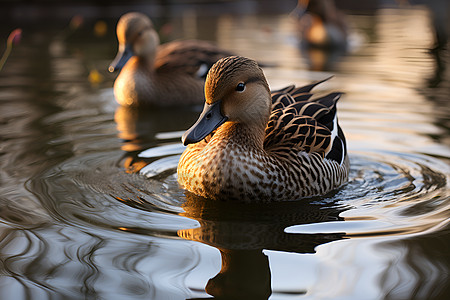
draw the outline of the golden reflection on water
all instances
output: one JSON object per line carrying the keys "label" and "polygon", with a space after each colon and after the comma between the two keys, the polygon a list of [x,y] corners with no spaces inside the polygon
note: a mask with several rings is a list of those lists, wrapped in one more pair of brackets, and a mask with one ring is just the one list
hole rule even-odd
{"label": "golden reflection on water", "polygon": [[200,227],[190,229],[178,230],[178,235],[182,238],[203,243],[219,249],[222,259],[222,264],[220,272],[208,281],[205,289],[208,294],[221,298],[267,299],[272,293],[297,295],[301,295],[306,292],[290,287],[286,290],[280,290],[278,284],[272,292],[272,282],[277,279],[272,278],[268,257],[263,250],[303,253],[313,253],[318,245],[342,239],[343,233],[318,234],[313,236],[289,234],[284,232],[284,228],[292,224],[299,224],[315,222],[327,222],[341,219],[337,216],[341,210],[308,202],[281,203],[263,206],[222,202],[212,202],[187,193],[187,200],[183,205],[184,212],[180,215],[199,221]]}

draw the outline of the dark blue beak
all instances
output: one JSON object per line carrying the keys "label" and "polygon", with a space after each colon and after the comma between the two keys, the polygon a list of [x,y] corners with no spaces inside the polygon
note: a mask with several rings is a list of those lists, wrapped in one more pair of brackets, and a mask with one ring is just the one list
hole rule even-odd
{"label": "dark blue beak", "polygon": [[119,70],[122,69],[127,62],[134,54],[131,45],[127,44],[123,50],[118,52],[117,55],[113,61],[108,68],[109,72],[114,72]]}
{"label": "dark blue beak", "polygon": [[189,144],[196,143],[200,141],[217,128],[229,119],[221,113],[221,101],[218,101],[210,105],[210,104],[205,103],[202,113],[199,118],[195,124],[182,135],[182,141],[185,146]]}

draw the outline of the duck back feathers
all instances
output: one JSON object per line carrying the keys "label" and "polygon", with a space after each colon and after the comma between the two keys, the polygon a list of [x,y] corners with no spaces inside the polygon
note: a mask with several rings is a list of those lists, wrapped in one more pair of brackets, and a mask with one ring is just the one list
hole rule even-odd
{"label": "duck back feathers", "polygon": [[347,155],[345,137],[337,122],[336,108],[336,104],[342,94],[338,92],[331,93],[324,96],[311,99],[313,95],[310,92],[314,87],[328,79],[327,79],[305,86],[297,88],[293,86],[277,91],[272,94],[272,112],[266,130],[266,136],[264,142],[264,148],[268,151],[273,151],[278,152],[295,148],[308,153],[315,152],[320,154],[324,158],[335,160],[339,164],[343,163],[344,157]]}
{"label": "duck back feathers", "polygon": [[176,71],[188,74],[196,78],[204,80],[209,70],[216,61],[223,57],[232,55],[232,53],[221,49],[218,47],[206,41],[192,40],[181,40],[163,44],[159,47],[155,61],[155,70],[159,73]]}

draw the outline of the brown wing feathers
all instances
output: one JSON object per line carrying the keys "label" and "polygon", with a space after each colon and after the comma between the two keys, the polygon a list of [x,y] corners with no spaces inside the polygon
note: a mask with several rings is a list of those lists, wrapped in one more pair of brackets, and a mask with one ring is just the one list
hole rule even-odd
{"label": "brown wing feathers", "polygon": [[[192,75],[196,74],[200,77],[205,77],[208,69],[218,60],[223,57],[232,55],[232,53],[223,50],[207,42],[194,40],[185,40],[181,41],[177,41],[161,45],[157,54],[155,61],[155,69],[159,72],[171,71],[171,70],[176,69]],[[205,65],[205,71],[198,75],[199,68],[203,65]]]}
{"label": "brown wing feathers", "polygon": [[[331,131],[336,130],[334,127],[334,121],[336,114],[336,103],[342,93],[331,93],[315,99],[310,99],[313,95],[309,93],[314,87],[328,79],[327,79],[305,86],[297,88],[290,86],[281,90],[274,92],[272,96],[273,108],[266,130],[266,135],[264,146],[267,151],[287,152],[296,149],[299,151],[312,152],[316,152],[320,154],[324,157],[339,160],[339,154],[334,155],[329,153],[333,145],[332,136]],[[340,141],[338,146],[342,144]]]}

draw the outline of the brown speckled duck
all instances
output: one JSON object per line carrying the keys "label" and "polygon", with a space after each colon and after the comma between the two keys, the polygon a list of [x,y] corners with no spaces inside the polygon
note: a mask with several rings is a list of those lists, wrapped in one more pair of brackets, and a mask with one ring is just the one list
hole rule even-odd
{"label": "brown speckled duck", "polygon": [[322,195],[334,190],[346,182],[348,177],[349,167],[345,138],[337,122],[336,103],[342,93],[331,93],[324,96],[312,98],[311,89],[323,81],[300,87],[291,86],[275,92],[271,93],[263,72],[255,61],[243,57],[233,56],[221,59],[211,68],[206,78],[205,89],[206,104],[198,120],[183,136],[183,144],[188,145],[181,157],[177,169],[179,183],[190,192],[203,197],[218,200],[235,200],[249,202],[265,202],[291,200],[317,195]]}
{"label": "brown speckled duck", "polygon": [[120,73],[114,83],[114,93],[117,101],[120,105],[137,107],[148,106],[163,106],[186,105],[204,103],[204,80],[208,70],[218,59],[232,54],[204,41],[192,40],[175,41],[160,45],[159,37],[151,21],[146,15],[136,12],[132,12],[123,15],[117,25],[117,36],[119,43],[119,52],[109,68],[110,72],[121,69]]}

